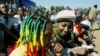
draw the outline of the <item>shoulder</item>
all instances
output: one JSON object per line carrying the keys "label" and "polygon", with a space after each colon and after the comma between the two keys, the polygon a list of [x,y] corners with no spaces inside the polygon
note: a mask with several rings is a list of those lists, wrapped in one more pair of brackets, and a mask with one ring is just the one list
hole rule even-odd
{"label": "shoulder", "polygon": [[14,15],[15,18],[19,18],[19,15]]}
{"label": "shoulder", "polygon": [[13,18],[15,21],[20,21],[20,19],[19,15],[14,15]]}
{"label": "shoulder", "polygon": [[0,23],[5,24],[5,21],[1,15],[0,18]]}

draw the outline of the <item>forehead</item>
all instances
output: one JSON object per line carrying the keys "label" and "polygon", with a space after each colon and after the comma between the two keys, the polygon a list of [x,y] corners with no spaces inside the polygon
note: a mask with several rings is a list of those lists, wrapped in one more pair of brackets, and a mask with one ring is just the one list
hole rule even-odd
{"label": "forehead", "polygon": [[0,4],[0,7],[5,7],[7,5],[3,4]]}
{"label": "forehead", "polygon": [[71,25],[71,22],[65,21],[67,22],[57,22],[58,25],[65,24]]}
{"label": "forehead", "polygon": [[19,6],[18,11],[23,10],[24,10],[21,6],[20,8]]}
{"label": "forehead", "polygon": [[52,34],[53,28],[53,27],[52,23],[47,23],[45,31],[45,34],[50,34],[48,33]]}

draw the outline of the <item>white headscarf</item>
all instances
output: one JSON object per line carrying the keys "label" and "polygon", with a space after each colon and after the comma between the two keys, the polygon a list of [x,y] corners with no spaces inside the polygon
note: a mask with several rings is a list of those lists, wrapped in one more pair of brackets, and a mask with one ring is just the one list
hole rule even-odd
{"label": "white headscarf", "polygon": [[75,21],[75,19],[76,17],[74,12],[70,10],[63,10],[59,12],[58,13],[55,18],[56,20],[65,18],[65,19],[73,21]]}

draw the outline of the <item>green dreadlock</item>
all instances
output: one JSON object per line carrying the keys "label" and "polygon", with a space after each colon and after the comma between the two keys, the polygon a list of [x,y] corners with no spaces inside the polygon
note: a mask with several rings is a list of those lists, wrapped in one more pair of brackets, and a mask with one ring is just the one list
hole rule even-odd
{"label": "green dreadlock", "polygon": [[[45,56],[45,54],[44,54],[44,41],[43,41],[43,38],[44,38],[44,32],[45,32],[45,29],[48,22],[50,21],[48,19],[47,17],[44,17],[45,16],[39,15],[39,14],[35,14],[34,12],[32,15],[29,16],[24,21],[22,25],[21,30],[20,30],[20,37],[19,40],[17,41],[17,46],[24,45],[25,44],[27,45],[27,51],[26,51],[27,56],[39,56],[38,51],[40,46],[41,46],[41,54],[42,56]],[[42,29],[39,27],[42,26]],[[41,31],[39,31],[39,28]],[[39,42],[40,42],[40,45],[39,45]],[[39,34],[40,33],[40,34]],[[39,35],[40,35],[40,36]]]}

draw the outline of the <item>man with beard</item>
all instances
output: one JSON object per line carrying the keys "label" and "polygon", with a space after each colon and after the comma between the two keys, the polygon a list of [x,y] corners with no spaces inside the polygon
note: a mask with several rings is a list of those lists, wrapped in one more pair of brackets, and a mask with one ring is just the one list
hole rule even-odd
{"label": "man with beard", "polygon": [[60,11],[56,16],[56,25],[57,29],[56,27],[57,30],[54,31],[56,35],[58,42],[54,45],[54,49],[53,47],[56,56],[67,56],[80,55],[84,55],[87,56],[85,55],[86,53],[86,48],[81,47],[81,45],[86,45],[86,42],[82,39],[81,38],[74,35],[73,30],[73,24],[75,21],[76,16],[75,15],[72,11],[66,10],[62,10],[64,11]]}

